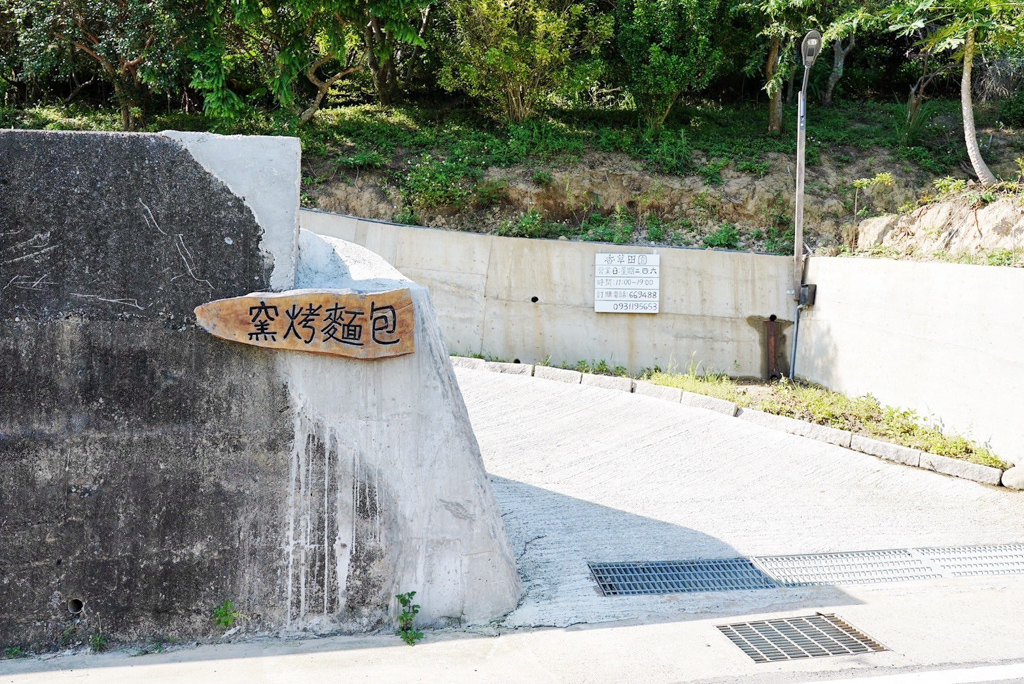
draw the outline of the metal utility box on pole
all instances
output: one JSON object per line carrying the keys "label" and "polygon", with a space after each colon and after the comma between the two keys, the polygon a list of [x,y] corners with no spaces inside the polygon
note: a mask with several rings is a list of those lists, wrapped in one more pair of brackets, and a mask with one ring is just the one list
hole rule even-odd
{"label": "metal utility box on pole", "polygon": [[801,45],[801,55],[805,69],[802,86],[798,98],[798,127],[795,220],[794,251],[794,299],[799,300],[803,274],[803,217],[806,133],[806,95],[809,73],[821,49],[822,37],[818,31],[812,30],[806,34]]}

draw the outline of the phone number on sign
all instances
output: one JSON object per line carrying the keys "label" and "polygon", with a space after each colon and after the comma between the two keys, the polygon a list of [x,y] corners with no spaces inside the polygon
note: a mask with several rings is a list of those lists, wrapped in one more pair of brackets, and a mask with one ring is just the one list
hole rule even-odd
{"label": "phone number on sign", "polygon": [[615,302],[611,304],[613,311],[656,312],[658,311],[659,306],[657,302]]}

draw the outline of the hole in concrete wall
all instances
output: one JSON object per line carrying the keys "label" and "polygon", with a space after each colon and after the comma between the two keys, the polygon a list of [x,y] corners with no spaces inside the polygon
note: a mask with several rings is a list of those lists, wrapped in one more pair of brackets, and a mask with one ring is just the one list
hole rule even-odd
{"label": "hole in concrete wall", "polygon": [[540,300],[539,299],[537,296],[533,296],[532,298],[531,296],[531,302],[536,303]]}
{"label": "hole in concrete wall", "polygon": [[72,599],[68,601],[67,607],[70,613],[76,615],[82,612],[84,605],[83,601],[79,599]]}
{"label": "hole in concrete wall", "polygon": [[769,317],[770,322],[771,321],[775,321],[777,320],[777,316],[773,314]]}
{"label": "hole in concrete wall", "polygon": [[513,363],[517,364],[521,363],[520,359],[517,358],[513,360]]}

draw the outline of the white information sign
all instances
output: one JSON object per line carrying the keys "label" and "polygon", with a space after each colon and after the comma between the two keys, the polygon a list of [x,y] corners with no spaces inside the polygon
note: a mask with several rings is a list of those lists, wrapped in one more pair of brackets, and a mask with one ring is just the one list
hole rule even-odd
{"label": "white information sign", "polygon": [[595,312],[604,313],[658,313],[660,302],[660,254],[619,254],[597,253],[595,259]]}

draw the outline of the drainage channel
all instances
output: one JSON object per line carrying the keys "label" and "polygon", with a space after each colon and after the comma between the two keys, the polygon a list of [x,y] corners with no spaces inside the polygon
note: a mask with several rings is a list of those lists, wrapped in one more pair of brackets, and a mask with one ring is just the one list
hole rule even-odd
{"label": "drainage channel", "polygon": [[609,596],[726,591],[788,587],[860,584],[943,578],[1024,574],[1024,543],[968,547],[938,547],[816,554],[767,556],[711,560],[587,563],[603,595]]}

